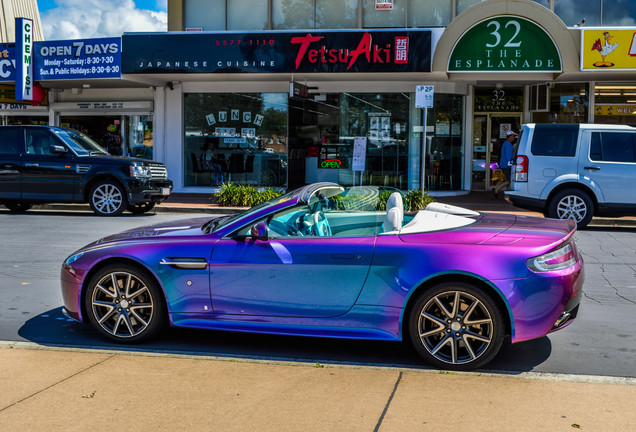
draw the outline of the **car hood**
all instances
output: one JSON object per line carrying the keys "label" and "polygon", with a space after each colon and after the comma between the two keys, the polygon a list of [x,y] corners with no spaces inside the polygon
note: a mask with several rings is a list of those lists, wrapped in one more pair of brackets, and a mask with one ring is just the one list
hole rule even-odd
{"label": "car hood", "polygon": [[200,217],[196,218],[192,218],[139,227],[104,237],[86,246],[84,249],[90,248],[96,246],[102,246],[109,243],[115,243],[129,241],[138,241],[146,239],[155,239],[159,237],[190,237],[203,235],[201,228],[206,223],[215,218],[205,217]]}
{"label": "car hood", "polygon": [[[536,247],[555,246],[571,237],[575,231],[577,225],[571,220],[560,220],[504,213],[481,213],[476,216],[461,216],[472,223],[457,228],[425,233],[399,234],[401,241],[412,243],[480,244],[501,246],[516,245],[527,247]],[[441,214],[437,217],[456,217],[458,216]]]}

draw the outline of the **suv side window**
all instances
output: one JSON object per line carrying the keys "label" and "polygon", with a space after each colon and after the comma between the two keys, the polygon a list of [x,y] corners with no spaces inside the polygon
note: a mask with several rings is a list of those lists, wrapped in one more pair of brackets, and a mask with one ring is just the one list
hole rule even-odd
{"label": "suv side window", "polygon": [[11,155],[19,155],[22,151],[22,144],[21,129],[17,128],[0,128],[0,154]]}
{"label": "suv side window", "polygon": [[535,128],[532,142],[531,153],[537,156],[574,157],[576,153],[577,142],[579,129],[579,125],[567,125],[537,124]]}
{"label": "suv side window", "polygon": [[26,135],[27,151],[28,154],[43,155],[54,155],[51,153],[49,148],[51,144],[61,144],[53,138],[46,130],[27,129]]}
{"label": "suv side window", "polygon": [[623,162],[632,163],[636,162],[636,142],[635,138],[636,134],[624,132],[594,132],[592,135],[590,149],[590,159],[594,161],[617,162]]}

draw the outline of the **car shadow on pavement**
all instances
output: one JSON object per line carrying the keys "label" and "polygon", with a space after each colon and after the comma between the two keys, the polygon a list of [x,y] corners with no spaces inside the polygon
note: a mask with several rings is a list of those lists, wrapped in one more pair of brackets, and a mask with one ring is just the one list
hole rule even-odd
{"label": "car shadow on pavement", "polygon": [[[287,336],[170,328],[166,329],[161,336],[147,343],[134,345],[116,344],[105,340],[89,326],[67,318],[60,307],[40,314],[26,321],[17,334],[26,340],[43,346],[136,352],[158,353],[171,355],[192,355],[264,361],[292,361],[310,364],[319,363],[425,369],[434,369],[424,363],[408,343]],[[482,372],[515,374],[530,371],[550,357],[551,345],[547,336],[533,341],[504,346],[498,356]]]}

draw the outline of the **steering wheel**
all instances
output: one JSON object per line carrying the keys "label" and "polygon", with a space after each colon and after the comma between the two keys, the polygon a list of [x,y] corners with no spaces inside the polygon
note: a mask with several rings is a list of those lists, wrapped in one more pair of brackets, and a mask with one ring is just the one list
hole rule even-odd
{"label": "steering wheel", "polygon": [[290,223],[284,223],[274,219],[268,223],[268,228],[277,233],[283,236],[303,236],[303,233]]}
{"label": "steering wheel", "polygon": [[319,236],[332,236],[332,232],[329,224],[324,213],[322,211],[318,211],[313,214],[313,225],[312,230],[314,235]]}

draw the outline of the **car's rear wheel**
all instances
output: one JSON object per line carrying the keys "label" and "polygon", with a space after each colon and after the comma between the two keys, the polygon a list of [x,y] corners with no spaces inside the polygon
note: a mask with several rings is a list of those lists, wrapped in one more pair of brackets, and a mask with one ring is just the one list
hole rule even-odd
{"label": "car's rear wheel", "polygon": [[143,203],[135,205],[128,205],[127,210],[134,214],[142,214],[150,211],[154,208],[156,203],[152,202],[145,202],[147,203]]}
{"label": "car's rear wheel", "polygon": [[556,194],[550,201],[548,208],[548,213],[551,218],[564,219],[573,219],[577,224],[577,228],[581,229],[588,225],[592,219],[594,211],[593,202],[587,193],[577,189],[566,189]]}
{"label": "car's rear wheel", "polygon": [[94,185],[89,196],[89,203],[93,211],[100,216],[117,216],[121,215],[128,205],[126,195],[124,188],[114,181],[109,180],[105,180]]}
{"label": "car's rear wheel", "polygon": [[19,202],[15,202],[17,203],[6,203],[5,205],[9,211],[10,211],[14,213],[21,213],[25,212],[31,208],[32,208],[32,205],[30,204]]}
{"label": "car's rear wheel", "polygon": [[505,328],[502,315],[493,299],[477,286],[465,283],[443,283],[423,293],[415,303],[409,318],[409,334],[415,350],[429,363],[441,369],[460,370],[472,370],[483,366],[492,360],[499,351],[504,339]]}
{"label": "car's rear wheel", "polygon": [[131,343],[146,340],[156,335],[166,322],[166,310],[163,295],[155,280],[145,272],[131,265],[123,264],[108,265],[92,277],[89,283],[85,297],[85,307],[89,322],[97,331],[110,340],[122,343]]}

